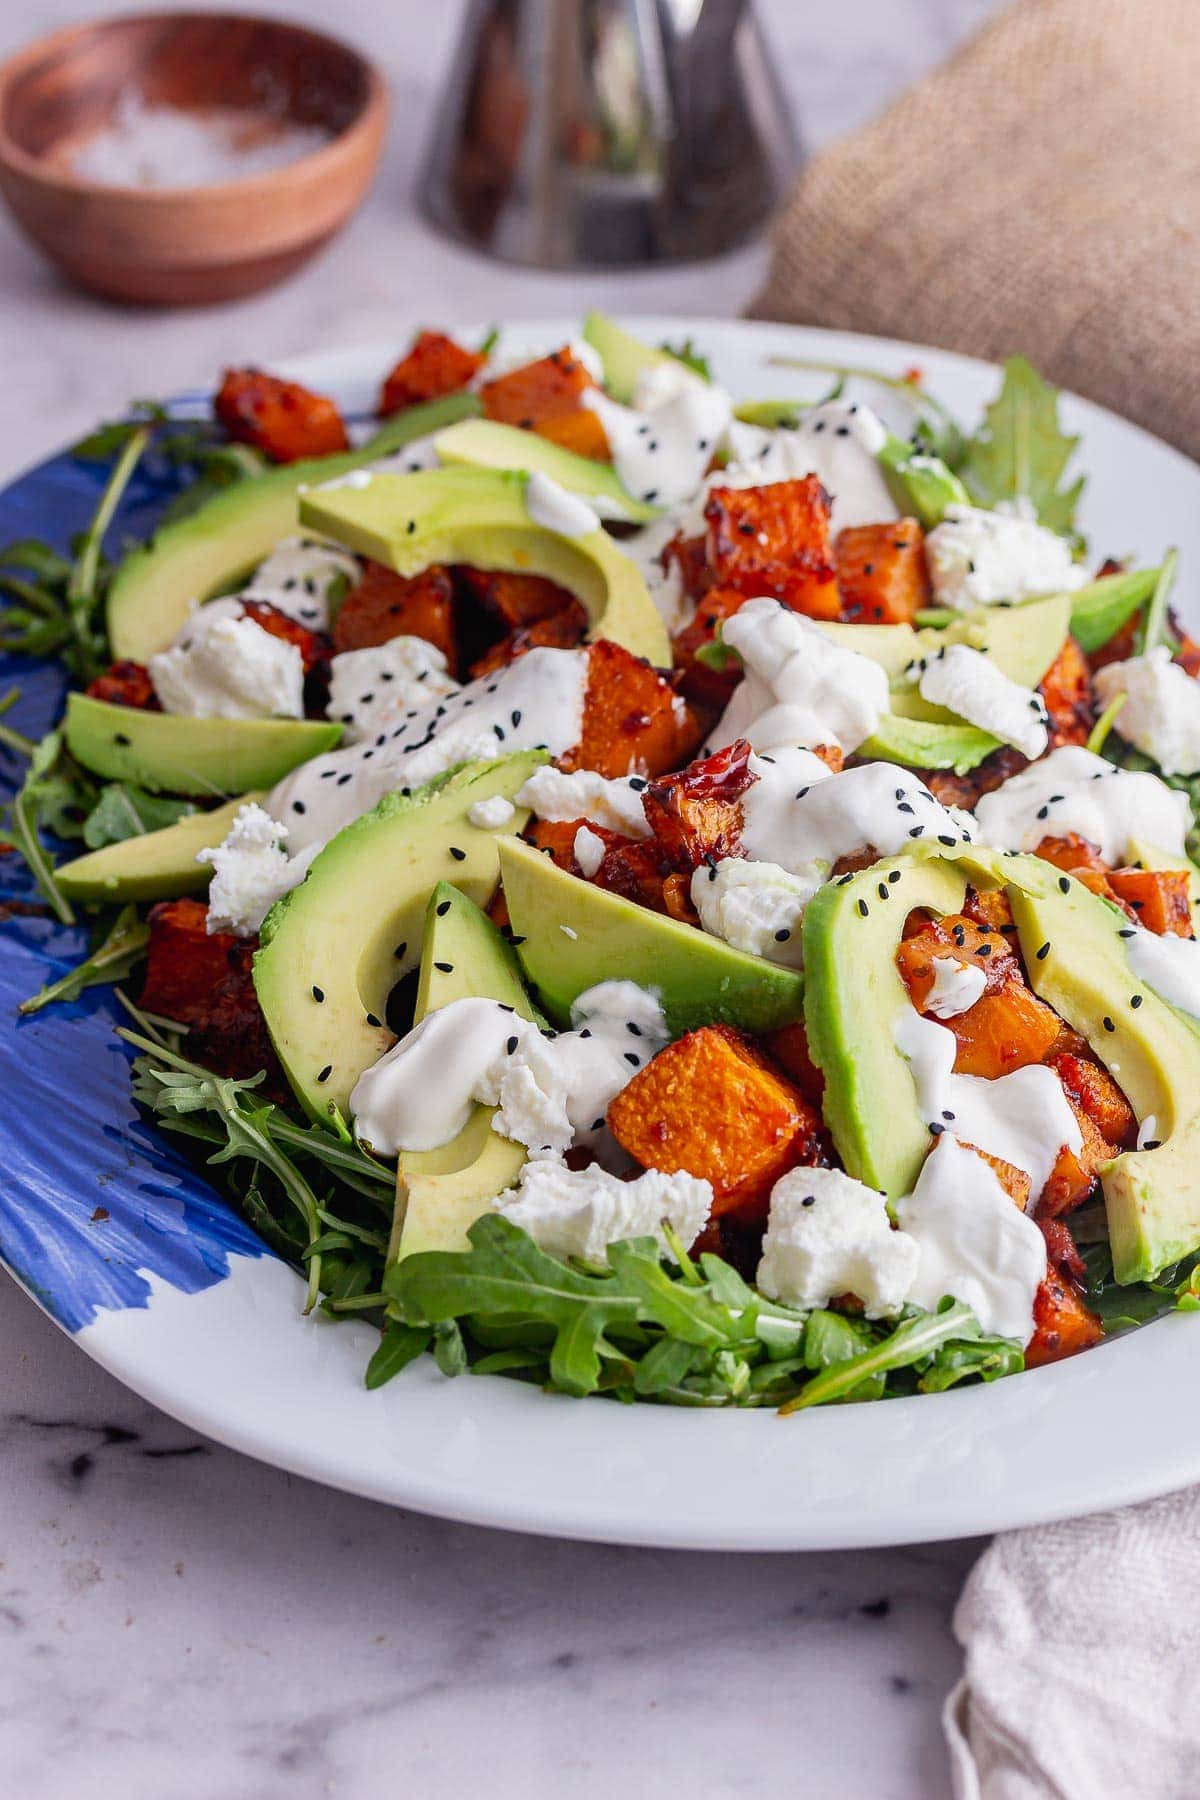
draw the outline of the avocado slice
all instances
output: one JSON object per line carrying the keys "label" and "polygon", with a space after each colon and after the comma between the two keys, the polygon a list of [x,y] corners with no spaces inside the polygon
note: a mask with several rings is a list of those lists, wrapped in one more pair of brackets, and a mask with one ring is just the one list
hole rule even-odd
{"label": "avocado slice", "polygon": [[[389,1262],[422,1250],[460,1250],[468,1248],[466,1232],[495,1196],[516,1183],[528,1152],[524,1146],[492,1130],[495,1108],[479,1105],[461,1133],[449,1144],[424,1152],[402,1152],[398,1160],[396,1206],[389,1249]],[[490,998],[509,1005],[523,1018],[536,1019],[513,951],[480,908],[455,886],[443,881],[433,889],[426,912],[414,1022],[452,1001],[468,997]]]}
{"label": "avocado slice", "polygon": [[1124,915],[1074,880],[1054,872],[1034,858],[1022,857],[1008,863],[1015,880],[1008,890],[1032,987],[1080,1034],[1121,1087],[1141,1123],[1152,1116],[1157,1147],[1120,1154],[1102,1175],[1115,1278],[1122,1283],[1149,1280],[1200,1246],[1200,1032],[1132,973],[1121,932],[1130,928]]}
{"label": "avocado slice", "polygon": [[366,444],[348,453],[284,465],[224,489],[188,515],[164,526],[146,545],[127,556],[115,573],[107,601],[107,622],[113,657],[145,662],[173,640],[198,602],[233,591],[297,525],[297,496],[304,486],[328,481],[401,448],[408,443],[483,410],[476,394],[462,393],[409,409],[383,424]]}
{"label": "avocado slice", "polygon": [[1071,609],[1071,631],[1086,654],[1090,654],[1105,645],[1137,610],[1151,598],[1162,573],[1162,567],[1123,572],[1100,577],[1069,594]]}
{"label": "avocado slice", "polygon": [[580,456],[531,431],[486,419],[465,420],[438,434],[434,446],[443,465],[543,473],[568,491],[604,504],[614,518],[645,524],[661,515],[663,509],[635,498],[625,487],[612,464]]}
{"label": "avocado slice", "polygon": [[922,654],[925,647],[924,637],[908,624],[885,625],[817,621],[821,631],[841,648],[854,651],[883,667],[891,681],[902,678],[909,665]]}
{"label": "avocado slice", "polygon": [[560,869],[544,854],[516,838],[507,838],[500,845],[501,878],[522,968],[553,1020],[567,1024],[572,1002],[594,984],[619,976],[657,992],[673,1036],[709,1023],[725,1023],[759,1033],[798,1018],[802,1006],[803,977],[797,972],[736,949],[690,925],[653,912]]}
{"label": "avocado slice", "polygon": [[646,368],[656,364],[677,362],[668,351],[651,346],[625,330],[604,314],[592,310],[585,316],[582,337],[598,354],[602,363],[605,389],[613,399],[624,405],[631,404],[638,378]]}
{"label": "avocado slice", "polygon": [[987,654],[1011,680],[1031,689],[1037,686],[1055,661],[1071,629],[1071,594],[1058,594],[1032,600],[1011,608],[994,606],[976,609],[941,629],[929,629],[921,633],[919,654],[927,654],[947,645],[962,644]]}
{"label": "avocado slice", "polygon": [[261,792],[250,792],[210,811],[193,813],[162,829],[128,838],[79,857],[57,869],[58,884],[70,898],[86,902],[151,901],[202,891],[210,884],[211,866],[197,862],[198,852],[222,844],[240,807],[263,799]]}
{"label": "avocado slice", "polygon": [[[410,794],[388,793],[373,810],[341,830],[314,860],[303,882],[274,905],[264,923],[254,964],[255,987],[275,1048],[298,1100],[312,1118],[345,1133],[344,1116],[355,1081],[395,1040],[384,1022],[391,987],[419,960],[421,925],[430,891],[443,880],[484,904],[498,881],[497,831],[472,826],[467,813],[476,802],[498,795],[511,800],[535,768],[549,760],[543,751],[529,751],[490,761],[466,764]],[[516,807],[503,832],[519,832],[529,815]]]}
{"label": "avocado slice", "polygon": [[379,475],[365,486],[306,491],[299,499],[302,523],[409,577],[434,564],[466,564],[480,568],[545,576],[577,595],[588,612],[590,638],[607,638],[663,668],[672,662],[668,635],[638,568],[602,529],[578,538],[564,537],[534,522],[525,505],[526,472],[458,467],[399,476]]}
{"label": "avocado slice", "polygon": [[74,691],[68,697],[64,728],[69,752],[83,766],[110,779],[129,781],[156,792],[204,796],[241,794],[252,788],[269,788],[299,764],[338,745],[341,726],[327,721],[254,719],[190,718],[114,705]]}
{"label": "avocado slice", "polygon": [[847,1172],[894,1199],[911,1192],[930,1146],[929,1126],[921,1115],[909,1063],[895,1043],[894,1024],[911,1002],[896,966],[896,954],[908,913],[918,906],[942,915],[961,910],[969,871],[963,862],[900,855],[821,888],[806,908],[803,924],[805,975],[804,1019],[811,1057],[825,1075],[824,1116]]}
{"label": "avocado slice", "polygon": [[992,735],[966,723],[932,721],[891,713],[880,718],[876,731],[861,744],[855,754],[862,760],[886,761],[917,769],[949,769],[958,774],[966,774],[1001,746],[1000,741]]}
{"label": "avocado slice", "polygon": [[941,459],[931,454],[915,451],[911,445],[890,432],[878,457],[892,499],[901,512],[915,516],[926,530],[934,529],[942,520],[949,505],[970,505],[970,496],[962,482]]}

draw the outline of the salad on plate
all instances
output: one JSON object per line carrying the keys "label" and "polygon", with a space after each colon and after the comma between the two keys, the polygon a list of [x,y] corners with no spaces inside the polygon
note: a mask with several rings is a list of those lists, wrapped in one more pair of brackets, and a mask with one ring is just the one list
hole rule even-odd
{"label": "salad on plate", "polygon": [[[31,1013],[100,982],[120,982],[135,1097],[162,1127],[186,1137],[234,1206],[307,1280],[306,1306],[380,1326],[367,1384],[378,1387],[428,1352],[446,1374],[506,1375],[575,1396],[794,1410],[986,1382],[1093,1348],[1108,1335],[1200,1302],[1200,871],[1193,865],[1200,777],[1200,651],[1170,607],[1175,553],[1141,568],[1089,548],[1075,530],[1082,479],[1051,388],[1015,357],[982,421],[960,423],[908,372],[795,365],[795,401],[730,396],[694,345],[650,345],[592,314],[577,340],[532,356],[423,330],[385,380],[371,421],[345,417],[333,399],[255,369],[228,370],[205,418],[145,405],[76,449],[111,465],[98,511],[68,559],[27,540],[0,554],[4,650],[64,661],[70,681],[61,723],[37,744],[0,723],[5,750],[24,764],[7,831],[58,920],[95,919],[88,959],[24,1004]],[[158,463],[192,477],[150,540],[109,562],[103,541],[134,471]]]}

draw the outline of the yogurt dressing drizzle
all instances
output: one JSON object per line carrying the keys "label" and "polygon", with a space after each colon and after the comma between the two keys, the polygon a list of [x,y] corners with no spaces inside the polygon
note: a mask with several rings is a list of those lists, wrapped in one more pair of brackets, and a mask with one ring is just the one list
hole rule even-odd
{"label": "yogurt dressing drizzle", "polygon": [[623,485],[636,497],[654,505],[675,506],[694,495],[732,417],[732,402],[724,389],[697,379],[680,365],[681,380],[671,378],[664,398],[662,384],[669,379],[660,374],[639,383],[634,407],[624,407],[594,387],[583,395],[583,403],[598,415],[609,441],[613,462]]}
{"label": "yogurt dressing drizzle", "polygon": [[1138,929],[1125,941],[1129,964],[1136,978],[1171,1005],[1195,1018],[1200,1018],[1200,942],[1169,933],[1161,936],[1144,929]]}
{"label": "yogurt dressing drizzle", "polygon": [[1081,746],[1063,746],[978,800],[975,811],[983,841],[995,847],[1031,852],[1044,837],[1076,833],[1097,847],[1105,861],[1115,865],[1126,860],[1132,838],[1150,842],[1169,854],[1182,855],[1191,815],[1186,794],[1173,790],[1152,773],[1121,770]]}
{"label": "yogurt dressing drizzle", "polygon": [[813,622],[768,597],[748,600],[724,625],[723,639],[742,659],[744,674],[710,739],[712,749],[723,747],[741,736],[763,751],[779,745],[835,744],[849,754],[869,737],[889,708],[888,676],[880,664],[833,641]]}
{"label": "yogurt dressing drizzle", "polygon": [[748,857],[778,863],[795,875],[829,868],[839,859],[873,846],[881,857],[913,849],[917,843],[949,849],[972,841],[973,833],[965,819],[942,806],[920,780],[890,764],[870,763],[832,776],[825,764],[805,750],[783,749],[750,758],[750,769],[758,778],[742,796],[742,843]]}

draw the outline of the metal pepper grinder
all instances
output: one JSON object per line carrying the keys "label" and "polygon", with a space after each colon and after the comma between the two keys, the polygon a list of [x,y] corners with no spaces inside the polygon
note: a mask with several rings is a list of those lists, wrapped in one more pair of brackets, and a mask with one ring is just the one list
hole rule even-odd
{"label": "metal pepper grinder", "polygon": [[423,202],[430,219],[445,232],[503,260],[548,268],[619,266],[711,257],[731,249],[762,229],[800,157],[796,135],[750,0],[472,0],[423,178]]}

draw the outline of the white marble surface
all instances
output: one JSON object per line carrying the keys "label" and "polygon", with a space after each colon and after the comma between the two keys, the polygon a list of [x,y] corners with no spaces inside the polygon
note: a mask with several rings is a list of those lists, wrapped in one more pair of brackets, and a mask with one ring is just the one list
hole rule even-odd
{"label": "white marble surface", "polygon": [[[0,1422],[5,1494],[0,1573],[0,1789],[34,1800],[85,1792],[134,1800],[296,1800],[367,1791],[575,1796],[875,1795],[878,1800],[943,1800],[949,1790],[936,1715],[959,1664],[948,1621],[976,1545],[805,1557],[709,1557],[559,1544],[445,1524],[336,1495],[197,1440],[93,1367],[8,1280],[0,1278]],[[395,125],[375,196],[338,245],[287,288],[226,310],[148,315],[104,306],[65,290],[0,219],[0,477],[7,476],[129,399],[208,379],[222,360],[277,357],[336,341],[402,340],[411,322],[562,313],[585,304],[727,315],[746,303],[763,268],[761,250],[707,268],[594,278],[536,276],[483,263],[430,235],[411,207],[412,178],[462,4],[341,0],[334,23],[381,58],[395,84]],[[763,0],[785,75],[811,146],[855,125],[953,46],[995,0],[844,0],[835,14],[791,0]],[[78,0],[32,0],[0,11],[0,55],[31,34],[79,16]],[[330,18],[314,0],[258,0],[258,10]]]}

